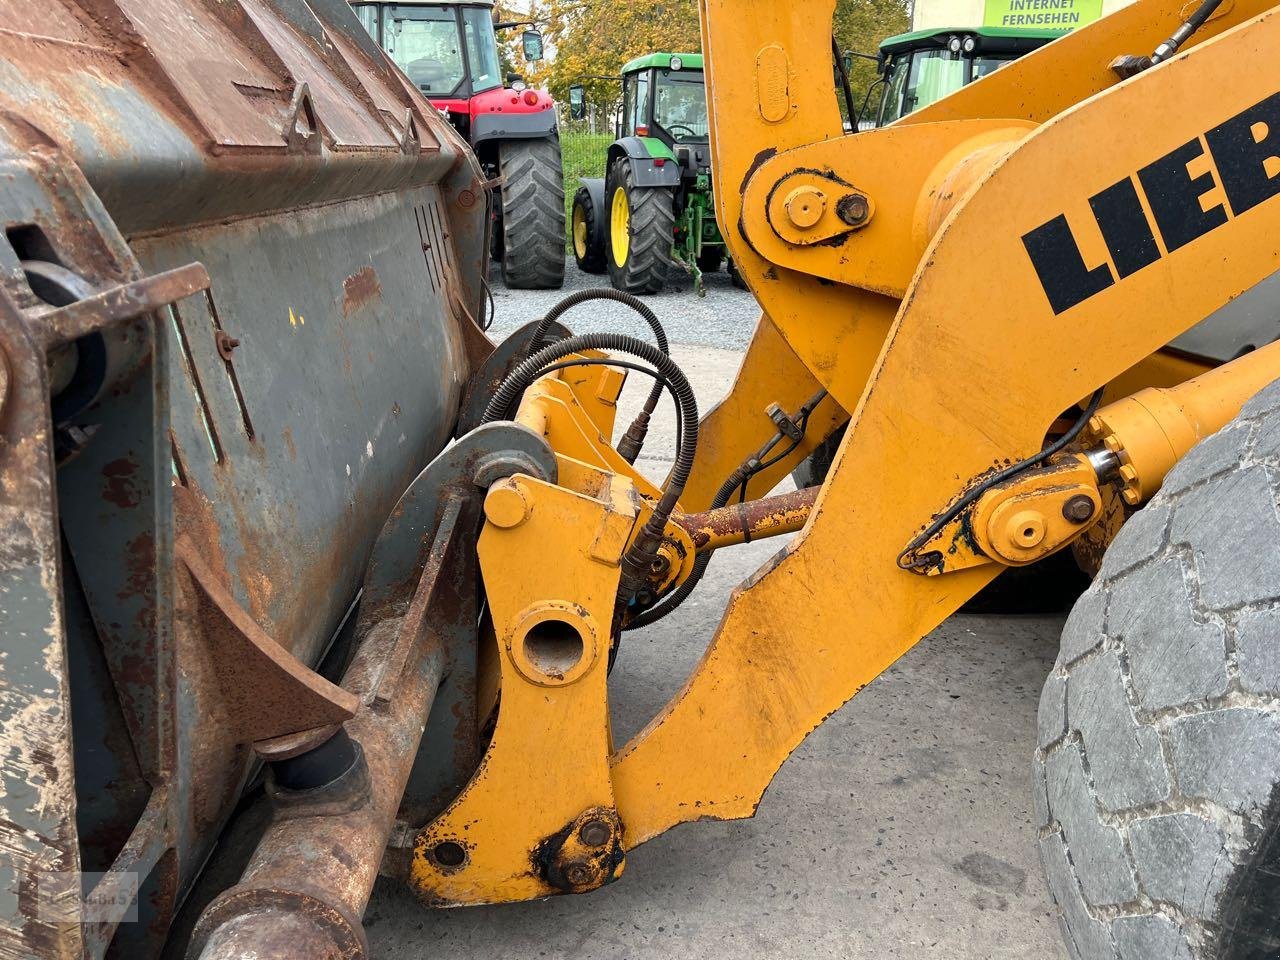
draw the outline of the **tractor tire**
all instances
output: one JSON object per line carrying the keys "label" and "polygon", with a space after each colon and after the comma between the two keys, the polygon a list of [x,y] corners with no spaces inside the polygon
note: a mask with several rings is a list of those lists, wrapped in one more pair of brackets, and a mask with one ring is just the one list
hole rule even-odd
{"label": "tractor tire", "polygon": [[499,165],[503,183],[501,194],[501,216],[495,228],[502,233],[494,242],[505,286],[515,289],[557,289],[563,286],[565,265],[565,223],[563,175],[559,140],[552,138],[504,141],[499,146]]}
{"label": "tractor tire", "polygon": [[611,284],[615,289],[634,294],[654,294],[663,291],[671,265],[675,226],[674,195],[672,189],[660,187],[636,187],[630,159],[622,157],[613,164],[607,183],[606,256]]}
{"label": "tractor tire", "polygon": [[599,189],[594,189],[585,182],[575,194],[572,210],[572,241],[576,263],[581,271],[591,274],[604,274],[607,269],[606,259],[605,212],[603,181],[598,179]]}
{"label": "tractor tire", "polygon": [[698,268],[704,274],[713,274],[719,271],[725,258],[723,247],[707,247],[697,259]]}
{"label": "tractor tire", "polygon": [[726,267],[732,286],[740,290],[749,290],[748,286],[737,267],[735,261],[730,257],[727,262]]}
{"label": "tractor tire", "polygon": [[1040,700],[1033,782],[1039,848],[1069,954],[1075,960],[1170,958],[1181,960],[1256,960],[1280,956],[1280,548],[1280,472],[1280,381],[1251,400],[1232,424],[1194,448],[1170,473],[1160,493],[1125,525],[1107,552],[1097,579],[1076,605],[1064,629],[1059,656]]}

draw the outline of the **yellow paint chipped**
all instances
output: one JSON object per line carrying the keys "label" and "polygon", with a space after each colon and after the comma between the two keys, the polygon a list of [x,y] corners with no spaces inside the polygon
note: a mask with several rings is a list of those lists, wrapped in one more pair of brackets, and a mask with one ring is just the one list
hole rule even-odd
{"label": "yellow paint chipped", "polygon": [[291,326],[296,327],[300,325],[305,325],[305,317],[299,313],[297,315],[290,307],[289,312],[289,318]]}

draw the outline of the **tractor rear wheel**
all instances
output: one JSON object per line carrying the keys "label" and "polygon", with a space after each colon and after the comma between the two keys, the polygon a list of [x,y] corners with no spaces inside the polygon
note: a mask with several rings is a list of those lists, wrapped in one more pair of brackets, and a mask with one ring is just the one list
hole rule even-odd
{"label": "tractor rear wheel", "polygon": [[727,262],[727,272],[734,287],[741,290],[747,290],[748,287],[736,265],[735,261],[730,257]]}
{"label": "tractor rear wheel", "polygon": [[1170,473],[1160,493],[1125,525],[1107,552],[1097,579],[1076,605],[1065,627],[1058,659],[1041,696],[1033,774],[1040,851],[1069,953],[1076,960],[1159,958],[1238,960],[1280,956],[1280,511],[1280,381],[1255,396],[1232,424],[1194,448]]}
{"label": "tractor rear wheel", "polygon": [[634,294],[655,294],[664,288],[672,262],[675,222],[673,190],[662,187],[636,187],[632,166],[628,158],[622,157],[613,164],[608,180],[606,195],[608,204],[607,259],[611,284],[616,289]]}
{"label": "tractor rear wheel", "polygon": [[[575,195],[572,211],[572,241],[576,263],[583,272],[594,274],[606,273],[606,247],[604,211],[598,208],[593,191],[584,185],[579,188]],[[599,196],[603,199],[602,189]]]}
{"label": "tractor rear wheel", "polygon": [[507,287],[519,289],[558,289],[563,285],[565,261],[564,240],[565,232],[564,193],[559,139],[551,138],[503,141],[499,146],[499,165],[502,178],[500,237],[495,239],[495,253],[499,254],[503,280]]}

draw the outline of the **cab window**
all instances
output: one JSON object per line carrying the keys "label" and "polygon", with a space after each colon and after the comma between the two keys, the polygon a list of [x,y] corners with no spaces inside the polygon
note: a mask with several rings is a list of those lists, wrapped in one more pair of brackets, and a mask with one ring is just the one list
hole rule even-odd
{"label": "cab window", "polygon": [[472,92],[477,93],[500,86],[502,80],[492,19],[488,9],[479,7],[465,7],[462,12],[468,59],[471,66]]}
{"label": "cab window", "polygon": [[401,5],[388,10],[385,46],[394,61],[420,90],[437,96],[446,95],[457,89],[465,79],[466,71],[454,7],[440,8]]}

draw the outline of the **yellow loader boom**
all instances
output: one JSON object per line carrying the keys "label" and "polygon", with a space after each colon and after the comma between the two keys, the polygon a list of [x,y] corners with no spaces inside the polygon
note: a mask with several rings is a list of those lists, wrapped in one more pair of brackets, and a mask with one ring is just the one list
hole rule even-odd
{"label": "yellow loader boom", "polygon": [[[822,50],[833,13],[831,0],[776,4],[705,0],[701,3],[716,182],[718,223],[764,314],[732,393],[699,427],[696,459],[663,543],[649,546],[657,597],[689,576],[688,554],[766,534],[804,530],[732,597],[722,623],[686,686],[631,743],[607,746],[606,669],[617,596],[601,564],[626,554],[615,524],[629,525],[634,549],[656,493],[600,439],[611,433],[598,408],[604,377],[560,372],[527,391],[515,419],[547,438],[563,469],[558,484],[516,477],[491,490],[481,557],[502,663],[503,700],[486,763],[451,808],[421,834],[410,880],[428,900],[455,903],[518,899],[592,887],[620,873],[624,851],[690,819],[750,817],[774,773],[803,737],[1005,569],[1116,528],[1115,513],[1150,497],[1171,465],[1280,373],[1280,347],[1266,347],[1193,381],[1214,362],[1164,350],[1174,339],[1280,269],[1280,20],[1266,3],[1235,4],[1211,18],[1177,57],[1123,81],[1111,64],[1134,51],[1153,50],[1182,22],[1180,3],[1144,1],[1064,38],[892,127],[846,137]],[[711,501],[721,482],[789,427],[800,435],[766,468],[740,478],[749,500],[764,494],[847,417],[849,431],[822,489],[730,509]],[[582,654],[563,677],[529,668],[530,624],[556,617]],[[526,870],[533,850],[565,833],[563,885]],[[545,352],[524,372],[607,344],[581,337]],[[470,857],[462,867],[442,867],[431,851],[466,832]],[[551,541],[565,565],[534,588],[529,572]],[[606,824],[617,847],[578,848],[585,823]],[[580,736],[565,750],[566,730],[593,731],[593,748]]]}
{"label": "yellow loader boom", "polygon": [[[489,187],[466,147],[379,50],[345,1],[57,2],[45,36],[0,3],[0,44],[17,67],[0,80],[1,207],[12,210],[0,303],[0,829],[1,957],[185,955],[206,960],[367,956],[361,917],[379,872],[403,880],[426,905],[453,907],[588,892],[620,878],[630,850],[682,822],[751,817],[775,773],[807,735],[1002,573],[1068,550],[1095,579],[1074,610],[1041,703],[1034,774],[1037,839],[1073,960],[1280,956],[1274,882],[1280,870],[1280,399],[1280,305],[1223,329],[1224,310],[1254,302],[1280,270],[1280,9],[1269,0],[1140,0],[883,129],[846,135],[828,54],[835,0],[700,0],[718,225],[763,314],[729,395],[704,417],[651,308],[615,290],[583,290],[498,346],[482,335]],[[777,555],[735,590],[703,657],[678,693],[630,743],[613,742],[609,671],[626,636],[664,618],[695,590],[715,551],[788,535]],[[213,888],[220,833],[258,781],[271,816],[235,884]],[[678,442],[670,477],[655,485],[633,466],[663,390],[675,401]],[[569,331],[567,312],[601,299],[638,311],[654,337]],[[629,372],[654,381],[641,414],[619,432],[618,400]],[[821,483],[771,496],[792,469],[839,444]],[[165,23],[199,24],[170,50]],[[123,902],[144,911],[132,927],[107,908]]]}

